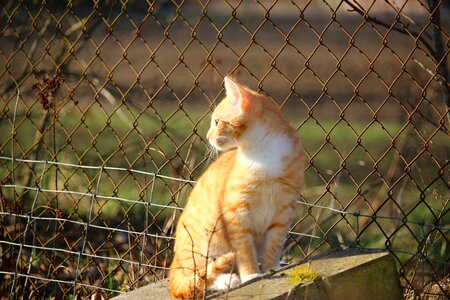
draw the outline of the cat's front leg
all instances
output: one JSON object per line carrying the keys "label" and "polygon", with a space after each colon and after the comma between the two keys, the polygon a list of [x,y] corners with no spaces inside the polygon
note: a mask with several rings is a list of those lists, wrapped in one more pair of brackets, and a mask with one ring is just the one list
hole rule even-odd
{"label": "cat's front leg", "polygon": [[[243,237],[236,240],[236,253],[237,265],[242,284],[243,283],[249,281],[260,276],[261,275],[259,266],[257,260],[257,256],[252,235],[243,236]],[[237,241],[241,239],[241,242]]]}
{"label": "cat's front leg", "polygon": [[271,269],[278,267],[281,254],[282,246],[290,225],[292,216],[295,211],[289,205],[278,214],[276,218],[272,222],[264,235],[264,240],[261,254],[262,259],[261,272],[265,273]]}
{"label": "cat's front leg", "polygon": [[225,214],[225,222],[227,230],[227,237],[232,247],[236,254],[236,258],[237,268],[242,282],[245,282],[257,277],[260,275],[260,271],[257,260],[257,254],[254,237],[254,231],[251,226],[250,220],[248,217],[248,212],[245,207],[235,209],[237,210]]}
{"label": "cat's front leg", "polygon": [[266,232],[265,237],[264,245],[262,251],[262,259],[261,272],[264,273],[274,268],[278,267],[282,247],[286,234],[288,226],[279,224],[276,224],[280,227],[274,227],[270,229]]}

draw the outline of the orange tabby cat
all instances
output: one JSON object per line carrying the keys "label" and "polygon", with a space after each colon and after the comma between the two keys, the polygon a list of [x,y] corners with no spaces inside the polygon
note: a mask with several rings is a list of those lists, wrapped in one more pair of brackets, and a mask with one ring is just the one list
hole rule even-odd
{"label": "orange tabby cat", "polygon": [[169,274],[171,295],[178,298],[194,298],[201,297],[205,291],[223,290],[252,279],[277,266],[283,242],[295,212],[296,204],[303,181],[303,150],[296,132],[281,114],[278,107],[266,97],[240,85],[229,78],[225,78],[226,97],[217,107],[212,116],[211,127],[207,135],[208,140],[216,149],[227,152],[223,154],[205,171],[192,191],[185,208],[177,224],[174,257]]}

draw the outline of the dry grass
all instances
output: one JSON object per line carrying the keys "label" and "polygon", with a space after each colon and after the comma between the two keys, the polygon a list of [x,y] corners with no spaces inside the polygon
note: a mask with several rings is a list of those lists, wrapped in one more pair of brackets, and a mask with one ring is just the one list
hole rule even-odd
{"label": "dry grass", "polygon": [[[292,238],[290,256],[302,257],[334,247],[357,244],[363,247],[386,247],[400,251],[395,255],[402,266],[403,284],[421,291],[435,291],[433,276],[443,277],[448,268],[444,262],[431,270],[428,261],[416,256],[419,243],[432,259],[443,258],[448,251],[448,236],[419,223],[448,225],[448,172],[438,173],[448,165],[449,138],[439,86],[428,72],[435,66],[420,44],[417,48],[414,38],[369,23],[340,7],[335,17],[326,4],[316,2],[299,10],[286,1],[273,8],[269,19],[264,18],[264,8],[243,4],[236,10],[236,18],[230,18],[232,8],[213,6],[202,16],[199,2],[187,1],[174,23],[147,15],[142,7],[129,5],[125,14],[120,15],[120,9],[94,9],[86,5],[77,6],[62,18],[65,9],[48,7],[35,21],[35,28],[29,27],[31,16],[39,11],[31,4],[20,4],[11,21],[0,37],[0,89],[2,107],[0,126],[9,130],[0,132],[0,155],[63,161],[92,166],[108,165],[149,171],[194,180],[207,164],[208,152],[204,137],[210,112],[222,93],[222,77],[230,73],[251,87],[266,93],[276,101],[302,136],[307,154],[307,183],[303,195],[307,202],[338,209],[400,218],[394,221],[348,216],[317,208],[299,210],[295,231],[320,236],[320,239]],[[97,200],[92,209],[94,218],[89,219],[90,198],[43,194],[34,210],[30,209],[33,195],[20,189],[8,190],[1,188],[2,211],[79,220],[127,230],[172,233],[177,211],[166,208],[145,208],[143,204],[128,205],[119,201]],[[95,231],[88,237],[83,228],[55,221],[38,223],[35,231],[23,237],[27,221],[3,216],[3,239],[18,242],[22,241],[79,251],[83,239],[88,241],[87,251],[135,261],[143,254],[145,261],[165,267],[170,259],[170,244],[156,239],[144,241],[137,235]],[[79,262],[76,257],[43,252],[26,252],[16,261],[17,247],[1,247],[2,270],[19,270],[56,279],[71,278],[78,268],[81,282],[117,290],[133,288],[163,275],[151,269],[137,268],[125,263],[111,264],[91,259]],[[190,188],[189,184],[110,171],[102,174],[101,194],[176,207],[182,205]],[[98,177],[96,171],[57,169],[48,169],[41,183],[49,188],[93,192]],[[31,296],[46,295],[69,298],[73,295],[90,295],[92,289],[35,280],[18,279],[15,290]],[[3,161],[0,170],[2,184],[19,183],[30,186],[39,181],[41,169],[31,164],[18,164],[14,167]],[[51,102],[44,86],[36,97],[32,88],[36,80],[55,73],[56,68],[64,77],[57,92],[51,90]],[[404,9],[419,25],[426,24],[428,18],[408,4]],[[394,16],[374,6],[373,14],[391,23]],[[12,279],[3,276],[0,294],[10,292]],[[450,18],[443,17],[442,32],[448,37]],[[7,13],[15,4],[11,1],[1,13]],[[418,224],[402,224],[404,218]],[[58,18],[62,27],[55,30]],[[16,87],[21,92],[17,103]],[[49,10],[58,17],[48,17]]]}

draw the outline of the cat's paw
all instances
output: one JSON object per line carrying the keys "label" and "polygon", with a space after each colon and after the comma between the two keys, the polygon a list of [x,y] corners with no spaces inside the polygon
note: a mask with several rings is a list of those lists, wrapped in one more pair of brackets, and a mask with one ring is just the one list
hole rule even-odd
{"label": "cat's paw", "polygon": [[247,282],[252,280],[261,276],[261,274],[257,273],[253,274],[251,274],[244,276],[242,276],[241,281],[241,283]]}
{"label": "cat's paw", "polygon": [[216,279],[211,286],[208,287],[208,291],[217,291],[230,289],[235,287],[239,285],[241,281],[240,280],[239,276],[236,274],[220,274]]}

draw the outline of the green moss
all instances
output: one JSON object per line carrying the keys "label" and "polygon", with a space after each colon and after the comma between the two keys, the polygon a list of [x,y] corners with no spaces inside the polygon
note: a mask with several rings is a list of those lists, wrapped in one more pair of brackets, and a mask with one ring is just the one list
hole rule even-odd
{"label": "green moss", "polygon": [[304,283],[313,282],[317,282],[321,280],[323,278],[318,273],[310,269],[311,268],[307,265],[301,265],[292,269],[292,270],[287,276],[289,277],[291,284],[296,286]]}

